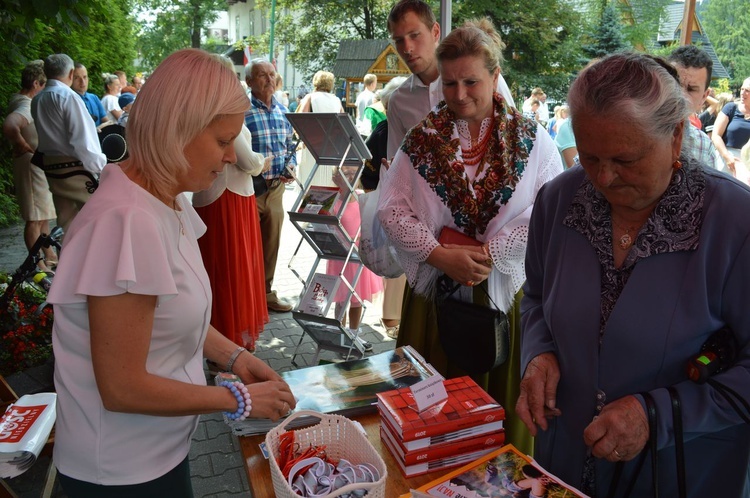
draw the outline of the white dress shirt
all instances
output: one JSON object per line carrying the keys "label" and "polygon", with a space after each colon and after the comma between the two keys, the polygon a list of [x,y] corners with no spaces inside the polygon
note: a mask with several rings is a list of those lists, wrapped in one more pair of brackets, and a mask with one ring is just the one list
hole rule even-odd
{"label": "white dress shirt", "polygon": [[108,161],[102,152],[95,125],[88,112],[83,101],[69,86],[58,80],[50,79],[43,90],[32,100],[31,109],[39,139],[38,151],[48,155],[67,156],[74,157],[82,162],[84,168],[92,173],[99,174]]}

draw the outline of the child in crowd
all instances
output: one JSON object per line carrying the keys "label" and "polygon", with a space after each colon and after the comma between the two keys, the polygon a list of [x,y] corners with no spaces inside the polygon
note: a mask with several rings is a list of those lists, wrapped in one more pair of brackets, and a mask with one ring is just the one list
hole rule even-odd
{"label": "child in crowd", "polygon": [[126,126],[128,118],[129,112],[135,99],[135,95],[132,93],[126,92],[122,93],[118,99],[118,103],[123,112],[119,119],[118,118],[117,124],[122,126]]}
{"label": "child in crowd", "polygon": [[[382,278],[376,275],[362,265],[361,273],[354,287],[359,299],[353,295],[349,298],[349,288],[342,283],[339,287],[334,298],[336,317],[340,316],[343,307],[349,306],[348,316],[350,329],[353,335],[357,333],[362,317],[362,301],[372,301],[373,297],[383,290]],[[347,205],[340,219],[342,225],[351,238],[355,236],[361,224],[359,205],[354,195],[348,195]],[[345,268],[343,262],[330,259],[327,263],[326,274],[331,275],[343,275],[350,284],[354,279],[358,270],[358,264],[348,263]],[[349,189],[343,179],[343,174],[336,169],[333,175],[333,181],[339,188],[340,195],[334,205],[334,213],[339,211],[341,204],[341,199],[345,197]],[[357,167],[345,167],[343,172],[350,184],[353,182]],[[368,342],[358,338],[366,351],[372,351],[372,344]],[[344,317],[341,324],[346,325],[346,317]],[[348,297],[350,302],[345,303]]]}

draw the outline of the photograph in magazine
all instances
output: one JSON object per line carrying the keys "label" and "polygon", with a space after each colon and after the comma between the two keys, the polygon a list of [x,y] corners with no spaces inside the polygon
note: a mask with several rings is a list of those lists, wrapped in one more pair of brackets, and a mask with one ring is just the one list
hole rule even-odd
{"label": "photograph in magazine", "polygon": [[587,496],[571,487],[566,485],[544,470],[528,457],[519,452],[511,444],[506,446],[478,460],[418,489],[431,496],[440,497],[484,498],[517,497],[560,498],[585,497]]}

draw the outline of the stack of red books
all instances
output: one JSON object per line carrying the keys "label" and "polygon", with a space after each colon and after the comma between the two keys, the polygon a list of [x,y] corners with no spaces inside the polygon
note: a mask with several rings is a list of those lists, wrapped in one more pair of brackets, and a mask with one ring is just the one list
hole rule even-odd
{"label": "stack of red books", "polygon": [[470,378],[467,376],[446,380],[444,384],[448,397],[445,403],[419,414],[409,387],[378,393],[378,409],[381,416],[381,438],[398,463],[405,477],[409,477],[466,464],[502,446],[505,439],[503,424],[506,410]]}

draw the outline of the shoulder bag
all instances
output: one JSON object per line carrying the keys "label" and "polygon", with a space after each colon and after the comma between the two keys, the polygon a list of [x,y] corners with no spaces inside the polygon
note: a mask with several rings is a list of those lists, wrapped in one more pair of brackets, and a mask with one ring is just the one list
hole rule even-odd
{"label": "shoulder bag", "polygon": [[[436,300],[438,331],[441,344],[449,360],[469,374],[483,374],[501,365],[507,360],[509,348],[509,324],[507,316],[503,311],[478,304],[463,301],[450,297],[461,287],[457,284],[446,297]],[[486,283],[478,287],[487,295],[490,302],[496,307],[485,287]]]}

